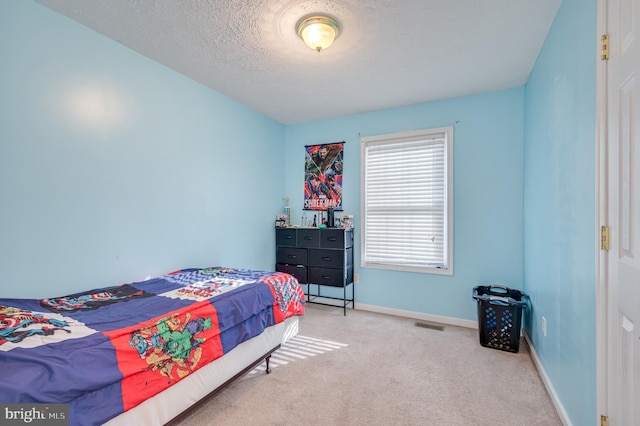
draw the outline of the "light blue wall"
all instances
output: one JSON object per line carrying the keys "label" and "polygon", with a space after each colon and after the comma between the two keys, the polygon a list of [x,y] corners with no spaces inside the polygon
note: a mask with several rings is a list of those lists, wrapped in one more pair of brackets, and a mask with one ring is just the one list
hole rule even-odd
{"label": "light blue wall", "polygon": [[93,287],[131,281],[185,267],[221,265],[273,269],[273,220],[282,205],[283,170],[272,165],[281,163],[284,139],[284,126],[31,1],[5,0],[0,2],[0,271],[0,294],[4,297],[31,297],[56,296]]}
{"label": "light blue wall", "polygon": [[[521,88],[495,93],[429,103],[290,126],[286,130],[285,173],[285,192],[291,199],[293,221],[300,224],[303,201],[304,163],[304,145],[345,140],[343,202],[344,212],[353,214],[356,228],[355,269],[360,275],[360,283],[356,284],[356,302],[390,308],[475,320],[477,311],[472,295],[472,288],[480,284],[501,283],[513,288],[522,289],[523,167],[524,90]],[[360,267],[360,136],[454,125],[454,276],[444,276],[390,271]]]}
{"label": "light blue wall", "polygon": [[[573,424],[578,425],[593,425],[596,420],[595,352],[596,236],[595,211],[595,170],[596,132],[595,128],[596,0],[564,0],[527,84],[525,92],[525,116],[524,181],[525,205],[524,286],[532,301],[531,321],[527,332]],[[543,337],[541,330],[541,316],[547,318],[547,336]]]}

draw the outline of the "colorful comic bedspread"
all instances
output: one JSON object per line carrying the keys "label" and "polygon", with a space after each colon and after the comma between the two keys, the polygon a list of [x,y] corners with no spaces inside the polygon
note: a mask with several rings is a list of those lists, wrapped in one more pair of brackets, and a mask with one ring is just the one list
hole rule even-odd
{"label": "colorful comic bedspread", "polygon": [[101,424],[169,387],[203,366],[227,353],[239,344],[260,334],[268,327],[281,322],[286,318],[304,313],[304,293],[295,278],[289,274],[218,267],[202,269],[184,269],[154,279],[48,299],[0,299],[0,403],[68,403],[72,425]]}

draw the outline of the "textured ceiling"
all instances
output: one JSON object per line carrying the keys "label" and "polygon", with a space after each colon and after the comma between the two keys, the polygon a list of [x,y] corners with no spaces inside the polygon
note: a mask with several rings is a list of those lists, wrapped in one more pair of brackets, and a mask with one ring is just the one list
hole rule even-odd
{"label": "textured ceiling", "polygon": [[[285,125],[411,104],[519,87],[525,83],[552,22],[561,0],[190,0],[35,0],[40,3],[154,60],[263,113]],[[328,13],[341,23],[341,34],[331,47],[319,53],[308,48],[297,36],[295,25],[300,18],[316,12]]]}

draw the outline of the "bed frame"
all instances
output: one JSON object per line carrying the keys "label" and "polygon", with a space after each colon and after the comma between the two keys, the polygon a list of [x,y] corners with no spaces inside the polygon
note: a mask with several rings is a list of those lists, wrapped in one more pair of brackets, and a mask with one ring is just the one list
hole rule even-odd
{"label": "bed frame", "polygon": [[231,351],[178,382],[174,385],[137,406],[108,421],[105,425],[112,426],[128,426],[132,424],[159,425],[175,425],[206,403],[226,387],[266,360],[266,374],[270,373],[269,361],[272,354],[291,338],[298,333],[298,317],[290,317],[283,322],[267,328],[263,333],[239,345]]}
{"label": "bed frame", "polygon": [[205,404],[212,398],[229,385],[239,378],[253,369],[264,361],[266,362],[266,374],[270,374],[271,371],[269,365],[271,354],[281,347],[279,343],[277,346],[265,354],[231,378],[218,387],[170,421],[164,425],[168,426],[172,426],[177,424],[192,413]]}

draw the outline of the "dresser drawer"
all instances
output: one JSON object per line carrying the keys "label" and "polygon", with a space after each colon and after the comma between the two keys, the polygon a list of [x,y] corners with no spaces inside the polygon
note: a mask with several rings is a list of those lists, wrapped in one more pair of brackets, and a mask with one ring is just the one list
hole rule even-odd
{"label": "dresser drawer", "polygon": [[316,249],[309,249],[309,261],[308,265],[313,266],[329,268],[344,268],[345,264],[345,255],[344,251],[340,250]]}
{"label": "dresser drawer", "polygon": [[311,248],[320,246],[320,233],[318,229],[298,229],[298,246],[301,247]]}
{"label": "dresser drawer", "polygon": [[307,268],[302,265],[296,265],[282,264],[278,263],[276,266],[276,271],[281,272],[287,273],[294,276],[298,281],[300,283],[307,283]]}
{"label": "dresser drawer", "polygon": [[340,287],[344,287],[344,269],[321,268],[319,267],[310,267],[308,272],[308,278],[310,283],[332,286]]}
{"label": "dresser drawer", "polygon": [[337,228],[333,229],[323,229],[320,233],[320,248],[344,249],[353,245],[353,234],[350,230],[346,230],[341,228]]}
{"label": "dresser drawer", "polygon": [[307,265],[307,249],[302,248],[284,247],[277,247],[276,258],[276,262],[280,264]]}
{"label": "dresser drawer", "polygon": [[276,246],[288,246],[295,247],[297,244],[296,235],[296,229],[288,229],[276,228]]}

